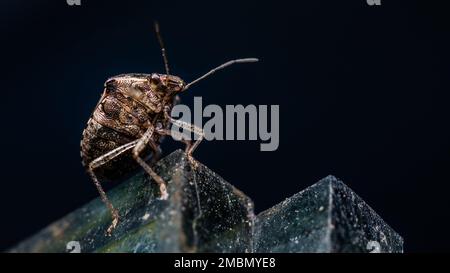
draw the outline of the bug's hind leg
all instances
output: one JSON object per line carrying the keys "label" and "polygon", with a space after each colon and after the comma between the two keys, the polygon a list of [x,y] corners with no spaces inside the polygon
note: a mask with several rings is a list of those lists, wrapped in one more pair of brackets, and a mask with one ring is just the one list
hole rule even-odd
{"label": "bug's hind leg", "polygon": [[90,163],[88,167],[88,172],[92,179],[99,193],[102,200],[108,208],[110,212],[112,217],[112,221],[111,225],[107,228],[107,234],[110,235],[117,225],[119,221],[119,212],[114,208],[112,203],[108,198],[99,181],[94,171],[97,168],[105,164],[116,157],[131,149],[137,144],[138,140],[134,141],[126,144],[116,148],[109,152],[97,158]]}
{"label": "bug's hind leg", "polygon": [[[134,158],[137,162],[150,176],[159,186],[161,197],[161,199],[166,200],[168,196],[166,185],[163,179],[157,174],[154,171],[145,161],[145,160],[141,158],[140,153],[144,150],[147,145],[153,141],[152,139],[154,128],[150,127],[139,140],[136,145],[133,149],[132,153]],[[149,145],[152,147],[153,145]]]}

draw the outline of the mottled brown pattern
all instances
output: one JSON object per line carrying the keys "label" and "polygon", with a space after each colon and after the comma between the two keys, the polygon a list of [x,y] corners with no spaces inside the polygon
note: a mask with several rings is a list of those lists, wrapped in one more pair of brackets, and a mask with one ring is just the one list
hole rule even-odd
{"label": "mottled brown pattern", "polygon": [[[142,89],[148,93],[140,92],[148,97],[151,97],[152,105],[159,100],[159,104],[165,103],[169,110],[173,104],[174,96],[167,97],[172,101],[167,101],[162,92],[152,92],[152,86],[144,81],[151,82],[151,78],[161,77],[157,74],[124,74],[109,79],[105,84],[105,90],[84,131],[81,143],[81,152],[82,162],[85,167],[89,169],[89,163],[98,158],[106,153],[141,137],[156,119],[160,124],[161,128],[167,128],[170,122],[164,117],[164,113],[157,113],[151,110],[158,107],[147,107],[146,105],[129,95],[131,86],[137,82],[142,84]],[[133,158],[130,150],[111,160],[95,170],[95,173],[99,179],[104,181],[117,180],[134,170],[139,166]],[[159,146],[163,136],[159,134],[154,134],[152,140],[156,146]],[[143,153],[143,158],[148,158],[151,154],[151,150],[149,146]]]}

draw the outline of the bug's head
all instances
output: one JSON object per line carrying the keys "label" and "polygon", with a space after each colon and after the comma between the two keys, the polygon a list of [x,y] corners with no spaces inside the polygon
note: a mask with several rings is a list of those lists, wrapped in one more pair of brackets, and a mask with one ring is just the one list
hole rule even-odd
{"label": "bug's head", "polygon": [[176,76],[164,74],[152,73],[148,80],[151,88],[154,92],[160,92],[166,94],[175,94],[180,92],[184,90],[185,86],[185,82],[180,78]]}

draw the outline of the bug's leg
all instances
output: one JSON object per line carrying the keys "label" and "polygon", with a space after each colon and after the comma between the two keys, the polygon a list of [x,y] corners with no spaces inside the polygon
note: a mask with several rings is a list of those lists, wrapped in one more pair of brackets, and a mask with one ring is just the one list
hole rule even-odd
{"label": "bug's leg", "polygon": [[192,154],[198,146],[203,139],[204,138],[204,134],[203,129],[200,128],[192,124],[180,120],[176,120],[172,118],[167,114],[166,113],[166,118],[169,118],[171,122],[179,127],[187,130],[197,135],[198,136],[197,140],[192,144],[190,141],[186,146],[186,150],[185,151],[187,156],[189,160],[193,165],[195,167],[197,167],[197,164],[193,158]]}
{"label": "bug's leg", "polygon": [[152,166],[161,158],[162,152],[161,148],[155,142],[151,141],[150,140],[149,145],[153,152],[153,156],[152,154],[150,165]]}
{"label": "bug's leg", "polygon": [[187,152],[188,148],[192,146],[192,145],[191,141],[190,141],[183,139],[183,135],[181,133],[174,131],[169,130],[171,129],[157,129],[156,132],[161,135],[168,136],[176,137],[176,139],[186,144],[185,152]]}
{"label": "bug's leg", "polygon": [[111,160],[134,147],[137,144],[138,140],[136,140],[116,148],[109,152],[97,158],[90,163],[88,167],[88,172],[91,177],[99,193],[102,200],[108,208],[111,214],[112,218],[112,222],[107,231],[107,233],[109,236],[117,225],[119,220],[119,213],[113,206],[111,202],[108,198],[100,183],[95,174],[94,170],[99,167],[103,165]]}
{"label": "bug's leg", "polygon": [[[180,132],[172,131],[168,129],[161,129],[157,131],[159,133],[157,134],[172,136],[173,138],[185,143],[186,147],[185,148],[185,153],[188,154],[188,152],[191,148],[193,146],[191,141],[184,139],[182,134]],[[192,156],[188,156],[188,159],[193,166],[196,167],[198,166]]]}
{"label": "bug's leg", "polygon": [[166,200],[168,197],[168,195],[165,182],[164,181],[159,175],[155,173],[151,167],[141,158],[140,154],[145,148],[152,140],[154,129],[153,127],[149,127],[142,137],[139,140],[136,145],[133,149],[132,153],[134,158],[137,162],[153,179],[159,186],[161,197],[161,199]]}

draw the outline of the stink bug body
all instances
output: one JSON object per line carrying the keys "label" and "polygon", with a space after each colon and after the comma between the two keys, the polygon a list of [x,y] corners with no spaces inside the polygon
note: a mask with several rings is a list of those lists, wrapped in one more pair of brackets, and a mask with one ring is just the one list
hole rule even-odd
{"label": "stink bug body", "polygon": [[258,59],[250,58],[233,60],[213,69],[204,75],[188,84],[178,77],[170,75],[166,54],[159,31],[159,26],[155,24],[156,33],[161,47],[165,66],[166,74],[125,74],[112,77],[105,82],[104,91],[98,103],[85,128],[81,142],[81,152],[82,162],[95,184],[103,201],[111,212],[112,222],[107,231],[110,235],[119,222],[119,213],[109,200],[101,185],[100,181],[113,180],[120,178],[134,169],[141,167],[158,184],[162,200],[168,198],[165,181],[153,171],[151,165],[146,160],[151,153],[153,162],[160,157],[160,144],[163,137],[172,133],[168,126],[172,123],[199,136],[196,141],[183,140],[186,144],[186,153],[189,160],[193,160],[192,153],[203,138],[203,133],[202,129],[182,121],[172,119],[170,115],[171,110],[178,99],[178,94],[186,90],[192,85],[219,70],[235,63],[254,62]]}

